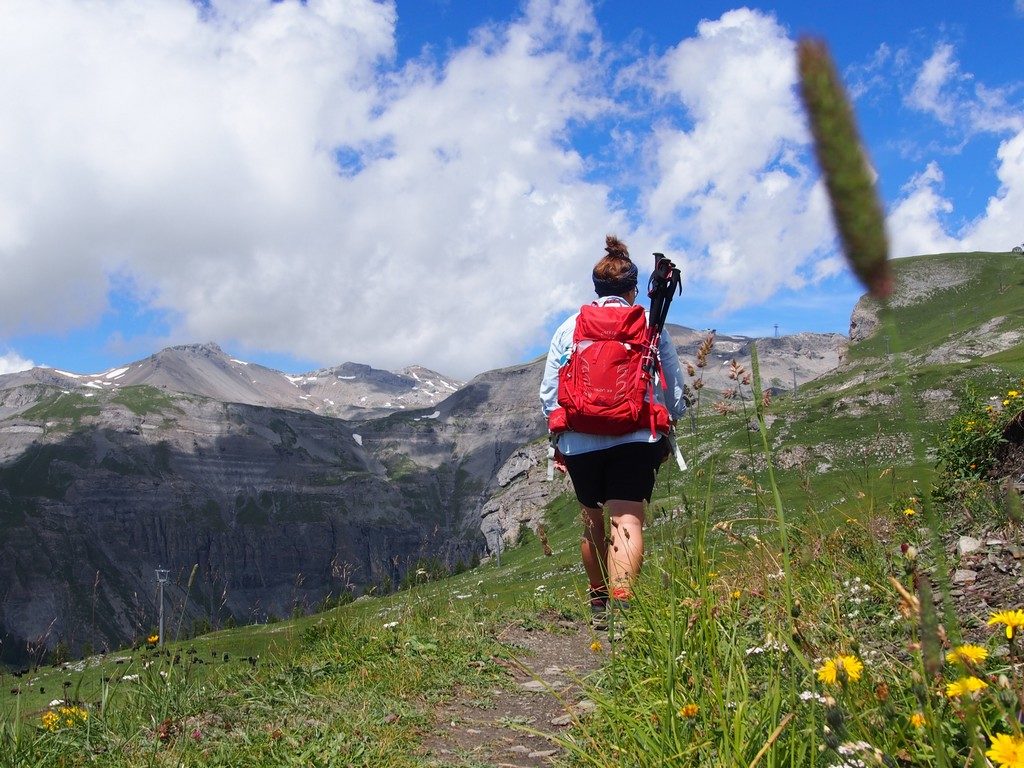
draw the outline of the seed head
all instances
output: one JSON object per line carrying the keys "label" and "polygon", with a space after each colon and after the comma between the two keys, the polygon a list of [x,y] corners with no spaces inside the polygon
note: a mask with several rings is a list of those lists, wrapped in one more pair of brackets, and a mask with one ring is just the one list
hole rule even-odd
{"label": "seed head", "polygon": [[824,41],[805,38],[798,43],[799,72],[801,83],[801,93],[814,139],[816,153],[830,198],[834,220],[850,267],[875,299],[886,299],[892,292],[892,278],[888,260],[888,250],[883,211],[859,136],[853,111]]}

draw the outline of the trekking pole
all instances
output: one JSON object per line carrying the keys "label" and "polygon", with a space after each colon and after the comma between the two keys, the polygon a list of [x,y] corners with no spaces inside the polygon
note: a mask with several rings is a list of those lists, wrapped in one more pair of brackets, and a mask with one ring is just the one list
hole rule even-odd
{"label": "trekking pole", "polygon": [[[651,397],[654,398],[653,381],[660,368],[658,353],[661,333],[665,324],[671,302],[677,291],[681,295],[681,273],[674,263],[662,253],[654,252],[655,266],[649,281],[648,294],[651,301],[650,318],[650,336],[644,364],[644,370],[652,389]],[[670,427],[668,438],[670,447],[680,471],[686,471],[687,465],[675,438],[674,427]],[[664,387],[663,376],[660,384]]]}

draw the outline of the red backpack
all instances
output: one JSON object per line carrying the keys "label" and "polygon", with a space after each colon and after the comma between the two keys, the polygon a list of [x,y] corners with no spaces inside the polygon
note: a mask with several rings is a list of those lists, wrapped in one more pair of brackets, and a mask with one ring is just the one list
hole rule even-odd
{"label": "red backpack", "polygon": [[570,359],[559,371],[558,406],[549,416],[548,423],[551,432],[576,431],[590,434],[618,436],[648,427],[653,434],[669,431],[669,415],[666,408],[655,401],[653,380],[645,368],[645,357],[652,353],[650,334],[643,307],[639,305],[626,306],[615,304],[603,306],[592,304],[582,306],[576,322]]}

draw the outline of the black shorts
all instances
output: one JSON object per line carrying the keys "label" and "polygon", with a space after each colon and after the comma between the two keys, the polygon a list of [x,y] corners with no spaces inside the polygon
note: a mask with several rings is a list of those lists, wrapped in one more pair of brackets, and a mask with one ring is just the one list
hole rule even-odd
{"label": "black shorts", "polygon": [[631,442],[600,450],[565,457],[566,466],[574,487],[577,498],[582,505],[595,508],[612,499],[628,501],[650,501],[659,467],[669,450],[667,439],[663,438],[656,443]]}

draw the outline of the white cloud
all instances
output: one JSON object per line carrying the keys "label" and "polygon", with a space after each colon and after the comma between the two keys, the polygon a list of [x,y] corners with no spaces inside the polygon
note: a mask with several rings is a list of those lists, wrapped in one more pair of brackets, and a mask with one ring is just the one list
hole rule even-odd
{"label": "white cloud", "polygon": [[24,358],[15,352],[11,351],[7,351],[6,353],[0,354],[0,375],[2,375],[30,369],[36,366],[34,362]]}
{"label": "white cloud", "polygon": [[959,242],[945,233],[942,217],[953,212],[952,202],[942,196],[940,191],[944,176],[937,163],[931,162],[923,172],[915,176],[903,189],[903,196],[888,216],[888,227],[890,234],[890,249],[894,258],[918,255],[959,251]]}
{"label": "white cloud", "polygon": [[795,93],[794,44],[774,18],[744,8],[700,24],[695,37],[682,42],[664,57],[662,89],[683,106],[692,124],[686,128],[664,125],[655,131],[657,183],[650,192],[646,211],[652,224],[684,239],[698,254],[692,269],[724,289],[724,310],[766,299],[782,286],[797,287],[830,272],[830,266],[816,267],[813,262],[831,247],[833,235],[828,216],[827,203],[806,152],[809,139]]}
{"label": "white cloud", "polygon": [[952,46],[941,42],[923,67],[907,101],[911,106],[929,113],[961,135],[961,146],[976,134],[1012,134],[1000,143],[996,158],[998,189],[990,196],[984,211],[972,221],[956,220],[953,202],[942,194],[943,173],[938,163],[932,161],[904,187],[888,218],[894,256],[905,256],[927,253],[980,250],[1006,251],[1024,239],[1020,222],[1024,221],[1024,115],[1013,99],[1019,88],[1013,85],[997,88],[976,80],[972,73],[961,71]]}
{"label": "white cloud", "polygon": [[1024,129],[1024,122],[1019,105],[1012,103],[1013,94],[1017,91],[1017,87],[996,88],[977,82],[972,73],[962,71],[954,46],[946,42],[939,42],[919,70],[912,86],[905,98],[905,103],[913,109],[926,113],[967,139],[978,133],[999,133]]}
{"label": "white cloud", "polygon": [[605,232],[629,233],[606,188],[583,180],[587,168],[565,139],[569,124],[604,107],[590,92],[600,43],[588,4],[574,0],[535,0],[508,26],[486,28],[442,65],[423,61],[395,70],[395,8],[368,0],[317,0],[278,3],[223,0],[202,15],[188,0],[119,0],[87,6],[73,0],[11,0],[0,9],[0,103],[8,105],[0,132],[0,267],[8,278],[0,286],[0,333],[21,329],[57,330],[77,326],[102,312],[111,275],[128,276],[159,307],[181,320],[170,335],[177,338],[233,340],[244,347],[285,351],[326,363],[351,358],[389,367],[418,362],[463,375],[516,359],[552,316],[584,299],[589,267],[602,252]]}
{"label": "white cloud", "polygon": [[968,251],[1007,251],[1024,240],[1024,130],[1001,143],[997,152],[999,189],[990,197],[983,213],[957,230],[947,221],[954,210],[952,202],[941,194],[943,174],[935,161],[904,187],[904,194],[892,210],[888,218],[893,256],[898,257],[929,253]]}
{"label": "white cloud", "polygon": [[964,250],[981,250],[1004,251],[1024,242],[1024,130],[1002,142],[997,150],[999,190],[989,198],[984,214],[970,224],[963,239]]}
{"label": "white cloud", "polygon": [[922,67],[913,86],[906,99],[909,106],[932,115],[941,122],[951,124],[954,120],[957,98],[945,88],[951,83],[955,85],[960,76],[958,63],[954,57],[954,47],[948,43],[939,43]]}

